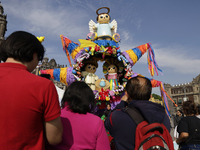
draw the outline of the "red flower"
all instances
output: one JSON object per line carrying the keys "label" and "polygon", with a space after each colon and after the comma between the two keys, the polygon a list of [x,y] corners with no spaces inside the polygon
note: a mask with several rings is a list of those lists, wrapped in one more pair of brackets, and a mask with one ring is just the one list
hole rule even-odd
{"label": "red flower", "polygon": [[109,96],[108,93],[109,95],[109,91],[107,91],[102,88],[101,91],[100,93],[99,91],[100,99],[101,100],[103,101],[107,99],[105,98]]}

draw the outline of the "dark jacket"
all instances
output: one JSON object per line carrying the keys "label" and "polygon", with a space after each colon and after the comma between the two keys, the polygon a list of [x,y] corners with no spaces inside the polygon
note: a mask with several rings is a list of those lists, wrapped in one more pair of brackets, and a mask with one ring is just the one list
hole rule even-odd
{"label": "dark jacket", "polygon": [[[116,107],[114,111],[109,115],[105,121],[105,126],[106,128],[114,138],[115,143],[116,147],[116,150],[123,150],[134,149],[135,145],[135,135],[136,125],[134,121],[132,119],[122,108],[126,107],[129,103],[122,101]],[[165,111],[164,107],[159,104],[154,103],[149,101],[139,100],[134,100],[130,102],[130,105],[132,105],[141,113],[147,122],[151,123],[156,122],[163,123],[170,132],[170,123],[169,118],[165,112]]]}
{"label": "dark jacket", "polygon": [[106,119],[111,111],[111,109],[109,110],[106,109],[103,114],[104,115],[105,115]]}
{"label": "dark jacket", "polygon": [[183,115],[181,116],[175,115],[174,118],[174,128],[178,125],[180,121],[183,117]]}

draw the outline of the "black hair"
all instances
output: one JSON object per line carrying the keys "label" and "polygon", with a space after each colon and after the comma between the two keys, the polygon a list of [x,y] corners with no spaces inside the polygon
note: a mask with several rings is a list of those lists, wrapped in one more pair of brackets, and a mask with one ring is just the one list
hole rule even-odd
{"label": "black hair", "polygon": [[95,97],[92,90],[91,89],[85,82],[81,81],[76,81],[69,85],[69,86],[66,90],[63,96],[61,103],[62,108],[63,108],[67,105],[69,108],[71,110],[76,113],[82,114],[86,114],[88,112],[92,112],[94,108],[95,104]]}
{"label": "black hair", "polygon": [[200,104],[198,105],[197,106],[197,111],[199,115],[200,113]]}
{"label": "black hair", "polygon": [[25,62],[29,62],[33,60],[33,54],[36,53],[37,55],[38,61],[40,61],[43,59],[44,55],[44,48],[37,38],[33,35],[30,33],[23,31],[15,31],[17,32],[13,32],[6,40],[1,43],[0,48],[0,60],[4,61],[4,62],[6,61],[8,57],[10,57],[14,59],[23,63]]}
{"label": "black hair", "polygon": [[190,101],[183,102],[182,108],[184,113],[186,116],[194,114],[195,116],[197,113],[197,109],[196,104],[192,101],[188,100]]}
{"label": "black hair", "polygon": [[126,90],[128,95],[131,100],[149,100],[151,95],[152,88],[152,84],[151,84],[150,80],[144,77],[136,76],[138,77],[134,77],[129,80],[128,81],[126,85]]}
{"label": "black hair", "polygon": [[183,114],[182,110],[178,109],[177,111],[178,111],[182,114]]}
{"label": "black hair", "polygon": [[110,103],[106,104],[109,105],[111,108],[111,104]]}

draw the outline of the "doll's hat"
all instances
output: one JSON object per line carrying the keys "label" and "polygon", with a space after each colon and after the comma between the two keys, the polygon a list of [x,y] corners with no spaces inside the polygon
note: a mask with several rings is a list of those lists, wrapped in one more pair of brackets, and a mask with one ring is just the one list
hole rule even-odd
{"label": "doll's hat", "polygon": [[116,66],[117,66],[118,70],[118,72],[122,72],[124,67],[123,62],[122,61],[118,61],[118,59],[117,58],[113,59],[115,58],[111,58],[106,60],[105,61],[103,65],[103,73],[106,74],[107,72],[107,68],[112,64]]}
{"label": "doll's hat", "polygon": [[103,78],[99,79],[95,82],[95,90],[99,91],[100,92],[102,88],[105,90],[109,89],[109,85],[110,87],[109,82],[109,81]]}
{"label": "doll's hat", "polygon": [[98,68],[98,64],[96,60],[92,58],[91,59],[85,60],[83,62],[84,66],[88,65],[86,64],[91,64],[95,66],[97,68]]}

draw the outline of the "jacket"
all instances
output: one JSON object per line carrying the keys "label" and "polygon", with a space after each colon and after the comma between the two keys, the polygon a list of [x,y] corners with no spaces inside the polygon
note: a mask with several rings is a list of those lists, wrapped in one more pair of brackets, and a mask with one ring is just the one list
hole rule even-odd
{"label": "jacket", "polygon": [[[135,136],[136,124],[132,119],[123,109],[124,108],[128,105],[128,103],[124,101],[121,101],[116,107],[114,111],[108,116],[104,123],[106,128],[114,139],[116,148],[116,150],[121,150],[134,149],[135,145]],[[165,111],[164,107],[159,104],[155,103],[145,100],[132,100],[129,104],[130,105],[134,106],[140,113],[148,123],[159,122],[159,123],[163,123],[170,132],[170,122],[169,118],[165,112]]]}

